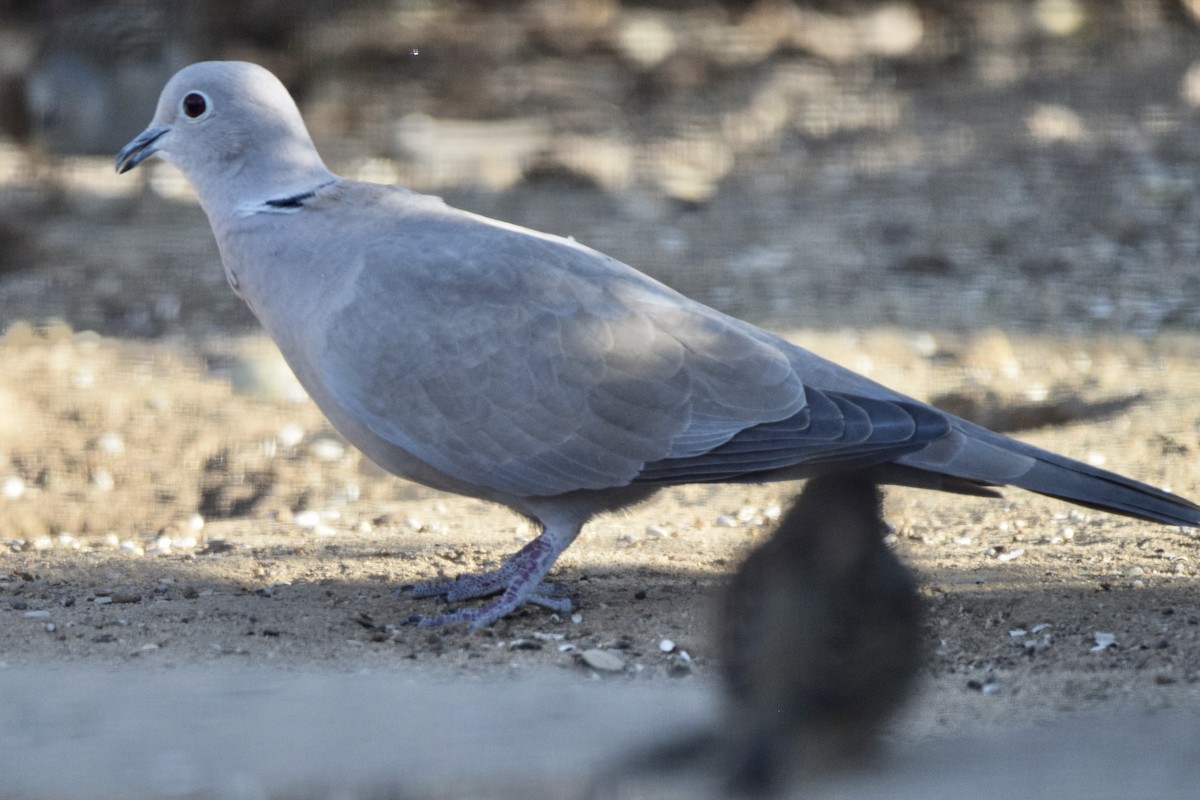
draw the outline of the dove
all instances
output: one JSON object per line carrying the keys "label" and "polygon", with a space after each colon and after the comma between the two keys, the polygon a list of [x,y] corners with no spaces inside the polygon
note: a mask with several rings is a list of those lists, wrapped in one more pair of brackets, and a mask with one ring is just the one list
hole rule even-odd
{"label": "dove", "polygon": [[154,155],[176,166],[190,182],[211,225],[228,281],[265,328],[314,402],[345,438],[386,471],[430,487],[501,504],[534,521],[541,533],[491,572],[412,585],[413,596],[484,602],[410,620],[423,626],[463,623],[478,630],[530,602],[565,611],[572,602],[541,581],[592,517],[643,501],[665,485],[792,480],[846,470],[868,470],[876,482],[994,495],[993,486],[1010,485],[1107,511],[1176,526],[1200,527],[1200,506],[1174,494],[991,432],[872,381],[745,322],[689,299],[628,265],[572,240],[472,214],[406,188],[342,179],[325,166],[286,87],[266,69],[246,62],[202,62],[181,69],[165,84],[150,125],[118,152],[115,165],[122,174]]}

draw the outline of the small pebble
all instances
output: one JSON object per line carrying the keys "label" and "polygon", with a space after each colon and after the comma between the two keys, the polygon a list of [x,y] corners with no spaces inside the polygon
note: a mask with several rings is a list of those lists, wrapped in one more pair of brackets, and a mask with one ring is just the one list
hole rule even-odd
{"label": "small pebble", "polygon": [[300,426],[295,424],[287,424],[278,433],[276,437],[280,445],[286,448],[291,448],[297,446],[303,439],[305,435],[304,429]]}
{"label": "small pebble", "polygon": [[99,437],[96,442],[97,449],[109,455],[122,455],[125,451],[125,444],[120,434],[113,432],[106,432]]}
{"label": "small pebble", "polygon": [[717,527],[726,527],[733,528],[738,527],[738,522],[736,518],[730,515],[722,514],[715,519],[713,524]]}
{"label": "small pebble", "polygon": [[25,492],[26,487],[24,482],[19,476],[8,476],[0,486],[0,491],[6,499],[16,499],[22,496]]}
{"label": "small pebble", "polygon": [[320,461],[327,462],[331,462],[339,460],[345,455],[345,447],[337,440],[327,437],[322,437],[313,441],[309,447],[309,453],[315,458]]}
{"label": "small pebble", "polygon": [[658,647],[661,652],[666,653],[670,653],[675,650],[676,645],[674,641],[668,638],[665,638],[659,641]]}
{"label": "small pebble", "polygon": [[47,610],[28,610],[30,611],[25,611],[24,616],[28,618],[48,618],[51,613]]}
{"label": "small pebble", "polygon": [[1111,647],[1116,647],[1117,645],[1115,634],[1103,632],[1094,632],[1093,637],[1095,644],[1090,651],[1094,653],[1103,651]]}
{"label": "small pebble", "polygon": [[581,657],[588,666],[598,671],[609,672],[618,672],[623,670],[625,666],[624,660],[618,656],[606,650],[592,648],[582,652]]}
{"label": "small pebble", "polygon": [[302,528],[311,529],[316,527],[320,524],[321,520],[320,514],[314,510],[308,510],[296,513],[293,519],[295,524]]}
{"label": "small pebble", "polygon": [[999,562],[1009,562],[1025,554],[1025,550],[1022,548],[1017,548],[1012,550],[999,553],[996,557]]}

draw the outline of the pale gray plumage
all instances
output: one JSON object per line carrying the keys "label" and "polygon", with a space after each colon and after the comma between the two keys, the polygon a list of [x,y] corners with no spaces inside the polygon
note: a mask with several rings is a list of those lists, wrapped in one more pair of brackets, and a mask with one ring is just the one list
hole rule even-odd
{"label": "pale gray plumage", "polygon": [[212,226],[230,282],[264,325],[313,399],[345,436],[385,469],[428,486],[500,502],[542,523],[545,533],[494,574],[417,588],[457,599],[502,592],[484,607],[419,621],[487,624],[533,598],[542,577],[591,516],[644,498],[659,486],[679,482],[791,479],[841,469],[875,467],[875,479],[965,492],[992,484],[1011,484],[1088,505],[1171,524],[1200,526],[1200,506],[1161,490],[1016,442],[903,396],[741,321],[690,300],[631,268],[580,244],[453,209],[439,200],[400,188],[342,180],[324,166],[287,91],[268,70],[242,62],[202,62],[179,71],[164,88],[152,124],[117,155],[121,173],[155,153],[178,166],[192,183]]}

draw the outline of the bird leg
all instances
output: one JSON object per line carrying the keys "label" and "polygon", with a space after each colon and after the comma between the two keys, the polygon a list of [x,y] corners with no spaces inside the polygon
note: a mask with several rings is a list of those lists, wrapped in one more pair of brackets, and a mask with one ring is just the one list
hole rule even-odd
{"label": "bird leg", "polygon": [[407,591],[417,598],[440,596],[450,603],[500,594],[498,598],[478,608],[462,609],[438,615],[411,615],[405,623],[422,627],[432,627],[457,623],[468,623],[471,630],[477,630],[511,613],[526,603],[533,603],[557,612],[567,613],[575,606],[569,597],[561,596],[562,588],[556,584],[541,582],[559,556],[578,534],[578,526],[564,528],[548,526],[542,534],[506,559],[500,567],[485,573],[461,575],[451,580],[428,581],[401,587],[400,592]]}

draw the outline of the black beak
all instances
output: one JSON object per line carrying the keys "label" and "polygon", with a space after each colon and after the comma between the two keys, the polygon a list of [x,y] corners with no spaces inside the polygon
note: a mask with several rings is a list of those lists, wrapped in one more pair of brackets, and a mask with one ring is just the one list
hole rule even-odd
{"label": "black beak", "polygon": [[167,126],[152,126],[145,130],[132,140],[117,154],[115,163],[116,171],[122,174],[135,167],[157,151],[153,144],[170,130]]}

